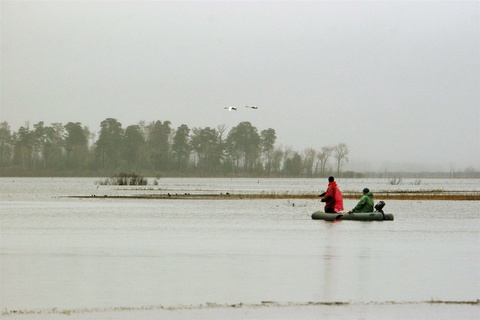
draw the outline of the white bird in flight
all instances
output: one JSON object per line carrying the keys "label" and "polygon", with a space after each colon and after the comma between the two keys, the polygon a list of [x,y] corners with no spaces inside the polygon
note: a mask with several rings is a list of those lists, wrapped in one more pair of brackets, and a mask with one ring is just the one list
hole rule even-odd
{"label": "white bird in flight", "polygon": [[224,107],[224,109],[228,109],[230,111],[235,111],[238,109],[234,106],[230,106],[228,107]]}
{"label": "white bird in flight", "polygon": [[258,109],[258,107],[254,105],[252,106],[245,106],[246,108],[257,109]]}

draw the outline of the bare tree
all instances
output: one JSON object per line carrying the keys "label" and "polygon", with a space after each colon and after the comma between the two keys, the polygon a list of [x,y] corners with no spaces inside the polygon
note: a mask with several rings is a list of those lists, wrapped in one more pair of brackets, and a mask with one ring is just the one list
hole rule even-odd
{"label": "bare tree", "polygon": [[217,126],[217,130],[219,135],[220,143],[223,143],[224,141],[224,134],[226,131],[228,127],[224,124],[222,124]]}
{"label": "bare tree", "polygon": [[304,176],[309,177],[313,176],[313,169],[314,162],[316,155],[316,151],[312,148],[308,148],[303,151],[303,165],[302,172]]}
{"label": "bare tree", "polygon": [[320,172],[323,177],[325,174],[327,162],[328,160],[331,156],[333,152],[334,148],[335,147],[322,147],[321,151],[317,153],[317,158],[319,161],[319,163],[317,163],[317,167],[320,166]]}
{"label": "bare tree", "polygon": [[337,168],[337,175],[339,175],[342,165],[349,161],[348,157],[349,151],[347,145],[343,143],[338,144],[340,145],[335,146],[333,152],[333,156],[336,160]]}

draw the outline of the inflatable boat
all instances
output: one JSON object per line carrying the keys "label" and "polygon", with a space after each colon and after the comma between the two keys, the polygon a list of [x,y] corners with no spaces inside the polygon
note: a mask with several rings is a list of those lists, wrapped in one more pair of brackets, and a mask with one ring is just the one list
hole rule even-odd
{"label": "inflatable boat", "polygon": [[312,214],[312,219],[317,220],[333,221],[336,220],[345,220],[368,221],[393,221],[394,219],[393,214],[380,212],[379,211],[363,213],[342,213],[344,212],[336,213],[328,213],[317,211]]}

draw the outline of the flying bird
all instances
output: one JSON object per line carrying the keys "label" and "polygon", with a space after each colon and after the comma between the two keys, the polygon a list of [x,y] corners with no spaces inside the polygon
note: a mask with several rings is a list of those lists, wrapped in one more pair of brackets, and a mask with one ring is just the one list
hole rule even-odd
{"label": "flying bird", "polygon": [[258,109],[258,107],[254,105],[252,106],[245,106],[246,108],[257,109]]}
{"label": "flying bird", "polygon": [[230,111],[235,111],[238,109],[234,106],[230,106],[228,107],[224,107],[224,109],[228,109]]}

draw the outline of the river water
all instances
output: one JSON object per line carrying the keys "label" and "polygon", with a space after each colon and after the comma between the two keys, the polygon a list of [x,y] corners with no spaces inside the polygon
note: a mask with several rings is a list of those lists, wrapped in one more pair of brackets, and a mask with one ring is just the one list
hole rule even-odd
{"label": "river water", "polygon": [[[386,201],[385,211],[394,214],[395,221],[373,222],[342,221],[328,222],[311,219],[311,214],[324,206],[319,200],[301,200],[237,199],[233,200],[103,199],[103,195],[163,194],[170,193],[321,193],[328,183],[325,179],[159,179],[158,184],[139,187],[99,186],[94,178],[0,178],[0,278],[1,282],[0,309],[5,317],[12,316],[12,311],[36,312],[55,308],[65,310],[108,310],[112,308],[177,308],[224,304],[304,306],[313,303],[340,302],[344,304],[423,304],[431,302],[456,302],[461,311],[475,319],[480,313],[477,301],[480,297],[480,201]],[[386,179],[338,179],[341,190],[360,191],[366,186],[373,190],[419,190],[480,191],[480,180],[440,180],[404,181],[401,185],[391,186]],[[345,209],[352,208],[358,200],[344,199]],[[72,195],[97,195],[90,199],[68,198]],[[425,316],[435,316],[435,310]]]}

